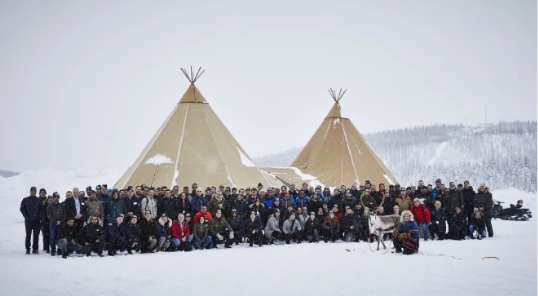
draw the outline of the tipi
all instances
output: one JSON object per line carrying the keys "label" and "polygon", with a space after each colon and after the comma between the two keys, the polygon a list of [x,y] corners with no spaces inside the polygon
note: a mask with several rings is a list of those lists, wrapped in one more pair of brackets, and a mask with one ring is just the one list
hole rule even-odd
{"label": "tipi", "polygon": [[376,185],[383,182],[388,188],[388,184],[395,184],[397,180],[372,149],[349,119],[342,117],[339,102],[347,90],[341,91],[337,95],[335,91],[330,88],[329,92],[335,103],[318,129],[291,165],[298,168],[304,173],[314,176],[324,185],[331,186],[351,185],[354,181],[363,184],[367,180]]}
{"label": "tipi", "polygon": [[258,168],[221,121],[194,84],[204,72],[200,69],[195,73],[191,68],[190,75],[185,69],[181,69],[191,84],[179,102],[136,160],[127,170],[116,184],[114,188],[123,188],[130,185],[135,186],[143,184],[156,187],[161,186],[189,186],[193,183],[197,183],[199,187],[217,186],[222,185],[234,187],[256,186],[259,182],[265,186],[279,184],[276,180],[272,180],[269,175],[263,172]]}

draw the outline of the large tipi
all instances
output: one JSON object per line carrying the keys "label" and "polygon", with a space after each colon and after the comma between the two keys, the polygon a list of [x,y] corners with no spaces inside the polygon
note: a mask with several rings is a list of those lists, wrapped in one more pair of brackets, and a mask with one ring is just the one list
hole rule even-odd
{"label": "large tipi", "polygon": [[346,91],[339,90],[338,96],[335,91],[330,88],[329,92],[335,103],[318,129],[291,165],[298,168],[304,173],[315,176],[319,182],[328,186],[339,186],[344,185],[348,186],[355,182],[362,184],[367,180],[376,185],[380,183],[389,184],[395,184],[397,180],[365,140],[350,120],[342,116],[339,102]]}
{"label": "large tipi", "polygon": [[190,75],[185,69],[181,69],[191,84],[179,102],[133,164],[127,170],[116,184],[114,188],[124,188],[129,185],[134,186],[143,184],[156,187],[165,186],[189,186],[194,183],[202,187],[223,185],[233,187],[256,186],[259,182],[265,186],[279,184],[276,180],[258,168],[221,121],[194,84],[205,71],[193,72],[191,67]]}

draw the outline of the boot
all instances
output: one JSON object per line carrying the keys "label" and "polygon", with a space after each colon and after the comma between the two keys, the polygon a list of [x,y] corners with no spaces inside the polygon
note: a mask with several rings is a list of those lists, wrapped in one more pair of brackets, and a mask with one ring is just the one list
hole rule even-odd
{"label": "boot", "polygon": [[38,250],[34,250],[33,249],[32,254],[39,254]]}
{"label": "boot", "polygon": [[27,249],[25,254],[28,255],[30,255],[30,251],[31,250]]}
{"label": "boot", "polygon": [[66,259],[68,257],[67,253],[63,253],[62,256],[63,259]]}
{"label": "boot", "polygon": [[402,249],[399,247],[397,247],[395,252],[398,253],[402,253]]}

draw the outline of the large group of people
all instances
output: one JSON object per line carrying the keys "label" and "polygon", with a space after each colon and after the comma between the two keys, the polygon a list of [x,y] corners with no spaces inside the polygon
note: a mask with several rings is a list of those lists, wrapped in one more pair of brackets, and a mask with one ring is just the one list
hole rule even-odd
{"label": "large group of people", "polygon": [[[43,236],[43,251],[66,258],[71,254],[90,255],[94,251],[98,256],[123,254],[185,251],[211,249],[222,245],[226,248],[245,243],[251,247],[275,244],[333,242],[337,241],[354,242],[378,240],[394,240],[395,253],[412,254],[418,251],[420,241],[451,239],[455,240],[480,239],[493,236],[491,213],[493,205],[492,195],[483,183],[476,193],[467,181],[457,186],[451,181],[448,188],[438,179],[434,185],[425,185],[421,179],[417,185],[404,188],[397,184],[385,188],[384,184],[373,185],[368,181],[361,185],[354,182],[349,189],[344,185],[331,191],[330,187],[310,186],[305,182],[300,189],[293,184],[276,188],[263,188],[262,184],[251,188],[232,188],[224,186],[201,188],[197,185],[169,188],[165,186],[154,188],[143,185],[121,189],[109,189],[106,184],[87,187],[84,192],[75,187],[66,193],[63,202],[58,191],[48,195],[45,188],[30,187],[30,196],[22,200],[20,210],[25,219],[26,237],[25,244],[26,254],[39,254],[39,234]],[[399,222],[395,232],[378,237],[372,234],[369,222],[372,216],[397,215]]]}

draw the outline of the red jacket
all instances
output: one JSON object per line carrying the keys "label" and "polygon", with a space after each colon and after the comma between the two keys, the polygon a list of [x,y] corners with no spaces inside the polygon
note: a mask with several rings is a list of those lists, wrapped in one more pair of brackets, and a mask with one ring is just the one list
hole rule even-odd
{"label": "red jacket", "polygon": [[211,221],[212,217],[211,213],[207,211],[208,212],[202,213],[204,212],[200,211],[193,217],[192,222],[193,225],[198,223],[199,218],[203,215],[204,215],[205,221],[205,223],[209,223]]}
{"label": "red jacket", "polygon": [[180,225],[178,221],[174,221],[172,225],[171,233],[172,237],[180,239],[180,240],[189,236],[190,234],[190,229],[187,223],[184,221],[182,226]]}
{"label": "red jacket", "polygon": [[422,204],[417,207],[413,205],[410,209],[411,212],[414,216],[414,220],[418,223],[426,223],[430,222],[430,213],[426,206]]}

